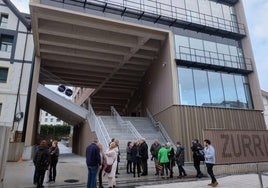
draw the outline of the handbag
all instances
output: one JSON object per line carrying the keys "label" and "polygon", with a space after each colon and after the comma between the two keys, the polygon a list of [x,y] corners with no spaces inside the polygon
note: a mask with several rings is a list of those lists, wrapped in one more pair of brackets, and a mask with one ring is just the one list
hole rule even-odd
{"label": "handbag", "polygon": [[155,166],[157,170],[162,171],[163,167],[161,164],[162,163],[157,163]]}
{"label": "handbag", "polygon": [[106,173],[110,173],[112,169],[113,163],[115,162],[115,158],[113,162],[111,165],[106,164],[105,168],[104,166],[104,170]]}
{"label": "handbag", "polygon": [[112,165],[114,164],[110,165],[106,165],[104,169],[104,170],[106,173],[110,173],[112,169]]}

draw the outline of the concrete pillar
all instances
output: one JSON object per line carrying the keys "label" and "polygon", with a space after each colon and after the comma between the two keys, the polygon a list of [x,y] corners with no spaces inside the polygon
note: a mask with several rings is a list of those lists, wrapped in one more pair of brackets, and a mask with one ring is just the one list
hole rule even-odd
{"label": "concrete pillar", "polygon": [[35,139],[38,126],[38,119],[39,113],[38,115],[39,109],[37,106],[37,88],[39,83],[40,67],[40,59],[39,57],[35,57],[35,61],[33,77],[31,94],[30,99],[29,111],[28,118],[26,133],[25,142],[25,146],[23,154],[23,157],[26,159],[30,159],[31,157],[32,151],[32,147],[35,143]]}
{"label": "concrete pillar", "polygon": [[8,152],[9,142],[10,127],[2,126],[0,126],[0,188],[3,188],[4,180],[5,170]]}

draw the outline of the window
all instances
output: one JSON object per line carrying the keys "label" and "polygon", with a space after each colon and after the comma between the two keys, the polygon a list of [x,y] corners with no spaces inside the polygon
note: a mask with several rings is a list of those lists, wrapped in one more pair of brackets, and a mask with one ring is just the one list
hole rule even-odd
{"label": "window", "polygon": [[0,38],[0,44],[1,42],[0,50],[3,51],[7,52],[11,52],[12,48],[13,40],[13,36],[7,35],[1,35]]}
{"label": "window", "polygon": [[0,103],[0,117],[1,115],[2,107],[2,103]]}
{"label": "window", "polygon": [[48,122],[48,120],[49,119],[45,118],[45,122]]}
{"label": "window", "polygon": [[60,122],[61,121],[58,117],[56,120],[56,122]]}
{"label": "window", "polygon": [[1,14],[0,23],[0,27],[7,27],[8,19],[8,15],[6,14]]}
{"label": "window", "polygon": [[52,119],[51,117],[50,122],[53,122],[53,118]]}
{"label": "window", "polygon": [[178,78],[179,84],[180,98],[181,104],[186,105],[209,106],[224,107],[228,108],[251,109],[253,108],[251,100],[247,78],[241,75],[223,73],[204,70],[188,68],[178,67]]}
{"label": "window", "polygon": [[48,113],[46,111],[45,116],[48,116]]}
{"label": "window", "polygon": [[8,72],[8,68],[6,68],[0,67],[0,83],[6,83],[7,81]]}

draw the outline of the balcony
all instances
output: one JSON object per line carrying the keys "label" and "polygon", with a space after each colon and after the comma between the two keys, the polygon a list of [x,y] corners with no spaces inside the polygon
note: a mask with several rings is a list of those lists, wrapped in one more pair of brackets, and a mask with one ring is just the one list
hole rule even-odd
{"label": "balcony", "polygon": [[212,70],[219,71],[221,71],[231,73],[248,74],[252,72],[253,72],[253,68],[252,64],[251,59],[242,57],[235,56],[208,51],[201,50],[187,47],[180,46],[179,48],[179,52],[176,53],[176,64],[188,67],[193,67]]}
{"label": "balcony", "polygon": [[[139,20],[143,20],[151,22],[180,28],[193,30],[198,32],[202,32],[213,35],[235,39],[242,39],[246,34],[244,24],[229,20],[218,17],[214,17],[210,15],[188,10],[182,8],[159,2],[153,2],[153,5],[149,5],[137,2],[133,0],[122,0],[118,1],[114,0],[97,0],[93,1],[85,0],[42,0],[42,2],[56,2],[64,4],[102,12],[105,13],[109,13],[132,18]],[[228,1],[235,3],[235,0],[230,0]],[[68,6],[64,6],[65,8]]]}

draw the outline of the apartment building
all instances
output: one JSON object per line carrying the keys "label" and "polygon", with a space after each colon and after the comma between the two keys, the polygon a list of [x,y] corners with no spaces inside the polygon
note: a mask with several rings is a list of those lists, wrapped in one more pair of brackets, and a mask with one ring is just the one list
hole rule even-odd
{"label": "apartment building", "polygon": [[0,41],[1,45],[0,50],[0,126],[5,126],[10,127],[13,134],[17,131],[22,132],[25,127],[26,129],[27,117],[28,112],[27,110],[29,103],[28,95],[30,88],[31,76],[31,72],[33,64],[33,54],[34,50],[33,41],[33,36],[31,30],[30,18],[29,15],[19,12],[15,6],[8,0],[0,0]]}
{"label": "apartment building", "polygon": [[40,119],[40,125],[64,125],[64,122],[60,119],[52,115],[45,111],[41,110]]}

